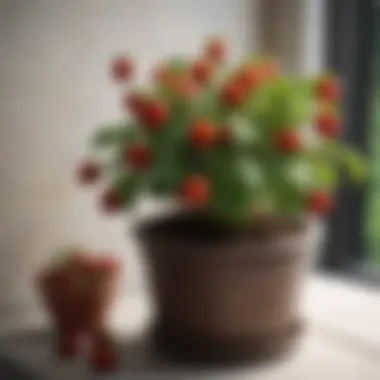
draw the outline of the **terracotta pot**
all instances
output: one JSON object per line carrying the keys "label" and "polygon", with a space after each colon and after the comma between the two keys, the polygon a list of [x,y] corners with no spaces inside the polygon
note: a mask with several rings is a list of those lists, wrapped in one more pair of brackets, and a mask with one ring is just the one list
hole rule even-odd
{"label": "terracotta pot", "polygon": [[190,215],[178,215],[143,223],[138,229],[150,266],[158,314],[157,331],[158,340],[169,352],[177,354],[180,358],[198,361],[237,362],[254,359],[265,359],[281,353],[285,353],[299,330],[300,322],[297,312],[298,296],[306,251],[308,222],[301,218],[290,220],[274,220],[264,219],[243,229],[231,229],[215,223],[203,216],[194,214]]}

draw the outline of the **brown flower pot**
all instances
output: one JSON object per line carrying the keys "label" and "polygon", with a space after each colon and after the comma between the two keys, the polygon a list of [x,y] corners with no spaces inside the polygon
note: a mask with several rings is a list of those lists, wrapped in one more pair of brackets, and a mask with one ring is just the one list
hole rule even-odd
{"label": "brown flower pot", "polygon": [[226,228],[201,215],[187,215],[183,214],[144,223],[140,226],[139,231],[151,269],[158,314],[157,331],[158,340],[167,351],[184,359],[207,362],[214,361],[221,363],[238,362],[249,360],[264,359],[286,353],[299,330],[300,324],[297,308],[299,285],[303,271],[303,260],[307,253],[305,247],[308,223],[303,219],[283,220],[260,219],[260,222],[243,229]]}

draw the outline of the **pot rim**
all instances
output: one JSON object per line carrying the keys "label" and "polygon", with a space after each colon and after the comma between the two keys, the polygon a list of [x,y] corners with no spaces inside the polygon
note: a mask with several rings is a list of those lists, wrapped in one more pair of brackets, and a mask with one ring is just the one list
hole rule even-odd
{"label": "pot rim", "polygon": [[[285,228],[274,231],[267,236],[258,236],[253,234],[237,235],[232,234],[223,238],[212,238],[206,239],[201,237],[197,238],[197,233],[190,238],[174,232],[170,233],[170,224],[178,217],[180,221],[185,218],[192,215],[186,212],[175,212],[168,215],[162,216],[158,218],[150,218],[140,222],[136,225],[135,230],[138,238],[149,245],[153,246],[157,244],[166,247],[188,248],[194,251],[194,253],[198,252],[197,247],[202,254],[209,251],[221,253],[229,250],[248,246],[255,250],[265,252],[270,247],[286,244],[294,238],[296,239],[305,236],[315,222],[315,218],[307,214],[300,214],[291,219],[275,218],[270,219],[278,221],[282,219],[286,222],[288,220],[296,223],[292,226],[285,223]],[[165,230],[162,234],[159,230],[160,224]],[[223,231],[227,233],[234,230],[227,228]],[[265,218],[259,219],[265,222]]]}

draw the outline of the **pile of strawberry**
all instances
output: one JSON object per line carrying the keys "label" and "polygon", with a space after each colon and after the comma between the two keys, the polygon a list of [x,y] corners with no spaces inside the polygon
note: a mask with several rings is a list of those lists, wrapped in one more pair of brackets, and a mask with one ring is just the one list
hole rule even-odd
{"label": "pile of strawberry", "polygon": [[[121,99],[128,116],[121,124],[104,127],[96,133],[93,146],[97,148],[110,147],[114,154],[111,161],[101,165],[97,160],[87,160],[77,169],[81,183],[94,183],[101,177],[107,177],[108,187],[101,197],[102,208],[108,212],[117,211],[132,204],[142,193],[162,197],[175,197],[186,205],[205,208],[225,219],[242,221],[250,217],[252,210],[264,204],[277,213],[297,213],[307,210],[321,214],[329,212],[333,203],[332,196],[336,183],[336,170],[342,162],[354,176],[360,177],[363,170],[361,158],[357,153],[336,141],[342,131],[342,120],[339,109],[342,88],[334,74],[309,79],[287,77],[281,70],[277,62],[269,57],[250,58],[232,68],[227,63],[227,46],[221,38],[207,40],[201,55],[194,60],[182,59],[168,60],[154,69],[151,88],[147,90],[128,89]],[[112,77],[121,85],[132,84],[135,72],[135,65],[130,57],[119,57],[111,64]],[[289,173],[301,166],[308,180],[293,179]],[[313,135],[312,143],[307,138],[308,133]]]}
{"label": "pile of strawberry", "polygon": [[116,358],[113,340],[107,330],[105,323],[105,315],[114,297],[117,276],[120,270],[120,263],[109,255],[99,256],[92,256],[76,249],[71,249],[61,254],[58,260],[47,266],[38,275],[38,286],[44,302],[55,326],[58,339],[58,350],[61,357],[71,358],[81,353],[86,343],[90,345],[90,360],[93,367],[97,370],[111,370],[116,364]]}

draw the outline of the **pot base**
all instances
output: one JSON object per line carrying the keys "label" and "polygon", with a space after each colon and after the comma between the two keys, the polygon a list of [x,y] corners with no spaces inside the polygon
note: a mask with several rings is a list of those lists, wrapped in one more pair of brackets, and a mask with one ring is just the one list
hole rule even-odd
{"label": "pot base", "polygon": [[176,331],[161,323],[156,325],[153,332],[153,342],[156,349],[169,359],[193,365],[225,365],[229,366],[254,364],[278,360],[291,353],[296,342],[303,330],[304,324],[300,321],[295,321],[290,327],[274,334],[263,336],[255,336],[248,338],[236,340],[227,340],[209,336],[196,336],[193,334],[185,335]]}

